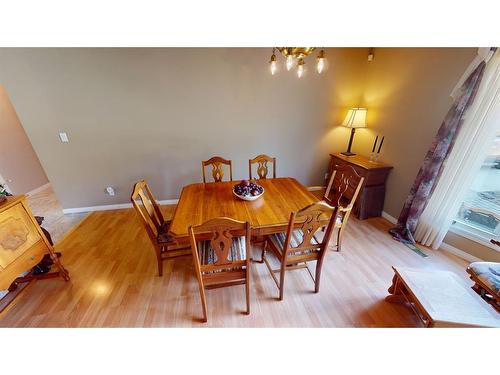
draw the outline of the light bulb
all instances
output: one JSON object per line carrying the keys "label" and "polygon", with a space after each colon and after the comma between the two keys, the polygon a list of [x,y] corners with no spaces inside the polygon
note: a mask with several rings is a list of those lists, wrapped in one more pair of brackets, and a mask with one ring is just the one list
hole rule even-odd
{"label": "light bulb", "polygon": [[276,73],[277,69],[277,64],[275,60],[274,61],[270,61],[270,71],[273,76]]}
{"label": "light bulb", "polygon": [[303,76],[304,72],[304,61],[302,60],[300,60],[298,64],[297,73],[298,78],[301,78]]}
{"label": "light bulb", "polygon": [[270,71],[273,76],[276,73],[277,69],[277,65],[275,52],[275,48],[273,48],[273,52],[271,58],[269,62],[270,66]]}
{"label": "light bulb", "polygon": [[320,75],[323,71],[325,66],[324,58],[319,58],[317,64],[317,71]]}
{"label": "light bulb", "polygon": [[320,75],[324,70],[325,66],[325,60],[326,60],[324,56],[324,50],[321,50],[317,58],[317,71]]}
{"label": "light bulb", "polygon": [[293,57],[292,55],[288,55],[286,59],[286,68],[289,72],[293,66],[294,62]]}

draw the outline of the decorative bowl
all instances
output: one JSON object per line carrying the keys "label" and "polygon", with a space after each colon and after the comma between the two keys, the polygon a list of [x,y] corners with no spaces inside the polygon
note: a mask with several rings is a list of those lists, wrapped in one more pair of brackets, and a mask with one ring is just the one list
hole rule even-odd
{"label": "decorative bowl", "polygon": [[263,187],[263,192],[260,194],[255,196],[251,195],[247,195],[243,196],[236,194],[234,190],[232,190],[233,194],[237,197],[243,200],[248,201],[254,201],[261,197],[264,193],[265,191]]}

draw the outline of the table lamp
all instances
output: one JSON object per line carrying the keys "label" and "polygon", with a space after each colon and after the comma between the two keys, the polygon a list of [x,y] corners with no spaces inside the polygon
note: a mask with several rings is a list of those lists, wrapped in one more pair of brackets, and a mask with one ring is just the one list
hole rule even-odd
{"label": "table lamp", "polygon": [[356,155],[350,151],[351,149],[356,128],[361,128],[366,127],[366,118],[367,108],[353,108],[348,111],[346,118],[341,125],[346,127],[351,128],[351,132],[347,151],[341,153],[347,156],[351,156]]}

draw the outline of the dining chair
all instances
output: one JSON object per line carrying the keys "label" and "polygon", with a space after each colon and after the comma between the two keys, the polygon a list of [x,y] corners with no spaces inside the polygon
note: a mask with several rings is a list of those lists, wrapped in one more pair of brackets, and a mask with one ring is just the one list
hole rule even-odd
{"label": "dining chair", "polygon": [[334,168],[325,192],[323,199],[332,206],[338,206],[338,212],[335,223],[335,229],[338,230],[337,239],[336,250],[339,251],[341,250],[342,239],[349,217],[364,181],[364,177],[361,177],[351,165],[337,165]]}
{"label": "dining chair", "polygon": [[252,164],[258,164],[257,169],[257,174],[260,179],[266,179],[269,171],[268,163],[272,163],[272,168],[273,178],[276,178],[276,158],[261,154],[252,159],[249,160],[249,179],[251,180],[253,179],[252,174]]}
{"label": "dining chair", "polygon": [[139,216],[154,247],[158,264],[158,273],[161,277],[163,273],[163,260],[174,258],[181,256],[192,255],[189,246],[179,247],[173,239],[168,234],[170,221],[165,221],[158,205],[146,181],[142,180],[134,185],[131,199],[133,206]]}
{"label": "dining chair", "polygon": [[232,160],[227,160],[219,156],[215,156],[205,161],[202,161],[202,168],[203,182],[206,183],[205,167],[210,165],[212,168],[212,176],[215,182],[221,182],[224,176],[224,172],[223,165],[228,165],[230,177],[229,181],[233,181],[232,174]]}
{"label": "dining chair", "polygon": [[207,307],[205,289],[210,289],[240,285],[245,285],[246,291],[246,315],[250,314],[250,265],[251,245],[250,241],[251,231],[249,223],[223,217],[212,219],[198,226],[190,226],[188,230],[194,265],[198,283],[203,312],[203,321],[207,323]]}
{"label": "dining chair", "polygon": [[[321,271],[323,262],[332,233],[338,208],[330,206],[328,203],[321,201],[312,204],[296,212],[291,212],[286,233],[280,233],[268,235],[262,251],[262,258],[279,290],[279,300],[283,300],[285,276],[286,271],[296,269],[306,269],[313,280],[315,284],[315,293],[319,293]],[[267,257],[267,251],[268,247],[280,262],[280,269],[273,269]],[[313,276],[307,264],[309,261],[316,261],[315,277]],[[327,225],[324,235],[320,241],[315,234],[321,230],[326,225]],[[280,274],[278,279],[276,273]]]}

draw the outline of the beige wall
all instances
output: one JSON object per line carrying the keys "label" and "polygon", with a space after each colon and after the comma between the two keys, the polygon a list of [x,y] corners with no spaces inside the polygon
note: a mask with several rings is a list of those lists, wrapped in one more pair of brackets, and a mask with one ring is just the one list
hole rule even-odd
{"label": "beige wall", "polygon": [[11,192],[15,194],[24,194],[45,184],[48,182],[46,175],[21,124],[4,88],[0,84],[0,171],[1,177],[7,184]]}
{"label": "beige wall", "polygon": [[[232,159],[235,178],[247,177],[247,160],[260,153],[268,153],[278,158],[277,172],[281,176],[293,176],[305,184],[321,184],[328,159],[328,154],[335,146],[331,131],[342,110],[357,103],[362,82],[358,80],[363,69],[367,49],[334,49],[326,51],[331,67],[325,76],[319,76],[311,70],[300,80],[291,72],[282,71],[274,77],[269,74],[268,65],[271,49],[246,48],[208,49],[169,49],[0,49],[0,79],[9,93],[25,128],[64,208],[80,207],[128,202],[132,184],[140,178],[148,179],[159,199],[177,198],[183,185],[201,180],[200,161],[216,154]],[[60,143],[57,133],[65,130],[71,139],[69,144]],[[104,190],[109,184],[117,188],[117,196],[106,196]]]}

